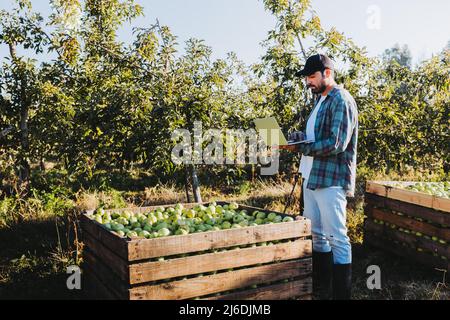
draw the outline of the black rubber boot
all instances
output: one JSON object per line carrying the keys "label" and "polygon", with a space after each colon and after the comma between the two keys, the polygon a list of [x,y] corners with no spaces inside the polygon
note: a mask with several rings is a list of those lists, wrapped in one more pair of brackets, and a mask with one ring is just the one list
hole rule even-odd
{"label": "black rubber boot", "polygon": [[333,267],[333,300],[351,300],[351,294],[352,272],[352,264],[335,264]]}
{"label": "black rubber boot", "polygon": [[332,252],[328,252],[324,253],[320,252],[313,252],[313,293],[314,299],[319,300],[332,300],[332,286],[333,264],[333,257]]}

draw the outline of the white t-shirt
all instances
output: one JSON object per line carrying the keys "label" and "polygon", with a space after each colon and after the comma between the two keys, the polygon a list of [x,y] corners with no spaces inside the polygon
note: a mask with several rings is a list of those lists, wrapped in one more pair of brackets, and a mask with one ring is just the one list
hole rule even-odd
{"label": "white t-shirt", "polygon": [[[319,101],[316,105],[311,114],[308,120],[306,128],[306,139],[315,141],[315,136],[314,129],[317,116],[319,110],[323,101],[324,101],[327,96],[322,95]],[[313,163],[314,158],[310,156],[306,156],[302,155],[300,166],[300,172],[305,180],[308,180],[312,169]]]}

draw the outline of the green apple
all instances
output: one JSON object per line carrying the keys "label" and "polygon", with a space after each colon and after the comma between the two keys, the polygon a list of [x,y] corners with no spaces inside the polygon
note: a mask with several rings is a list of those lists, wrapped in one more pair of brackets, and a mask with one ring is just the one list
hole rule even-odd
{"label": "green apple", "polygon": [[201,224],[199,224],[198,226],[197,224],[196,231],[201,232],[207,231],[206,230],[206,229],[205,225]]}
{"label": "green apple", "polygon": [[128,211],[124,211],[121,213],[121,217],[122,217],[128,220],[131,218],[132,214],[132,213]]}
{"label": "green apple", "polygon": [[189,218],[194,218],[196,214],[195,210],[191,209],[189,209],[188,211],[187,209],[186,216]]}
{"label": "green apple", "polygon": [[273,213],[270,213],[267,217],[268,220],[270,221],[274,221],[277,216],[277,214],[272,212]]}
{"label": "green apple", "polygon": [[284,217],[282,221],[285,222],[293,222],[294,221],[293,217],[285,216],[287,217]]}
{"label": "green apple", "polygon": [[121,236],[119,237],[124,237],[125,235],[125,233],[121,230],[117,231],[115,231],[117,235]]}
{"label": "green apple", "polygon": [[166,229],[167,229],[169,225],[168,224],[167,222],[160,222],[155,228],[156,231],[160,231],[160,230],[165,228]]}
{"label": "green apple", "polygon": [[123,225],[119,223],[115,223],[111,225],[112,230],[117,231],[123,230],[124,229],[124,225]]}
{"label": "green apple", "polygon": [[121,224],[125,226],[125,225],[129,225],[129,223],[128,219],[124,218],[125,217],[121,217],[117,219],[116,218],[116,222]]}
{"label": "green apple", "polygon": [[150,233],[149,232],[144,230],[145,231],[142,231],[138,232],[138,236],[140,237],[144,237],[146,238],[150,236]]}
{"label": "green apple", "polygon": [[264,224],[264,220],[260,218],[257,218],[254,222],[255,224],[260,225]]}
{"label": "green apple", "polygon": [[262,220],[266,218],[266,214],[263,212],[259,212],[256,216],[256,218]]}
{"label": "green apple", "polygon": [[158,230],[158,233],[160,237],[165,237],[171,235],[171,231],[167,228],[162,228]]}
{"label": "green apple", "polygon": [[185,235],[189,234],[189,231],[185,229],[178,229],[175,231],[175,235]]}
{"label": "green apple", "polygon": [[222,229],[230,229],[231,227],[231,223],[227,221],[226,221],[222,223]]}
{"label": "green apple", "polygon": [[141,224],[139,222],[135,222],[131,224],[131,227],[132,229],[141,228]]}
{"label": "green apple", "polygon": [[239,222],[239,225],[242,227],[247,227],[249,225],[248,221],[244,220],[244,221]]}
{"label": "green apple", "polygon": [[234,215],[234,213],[230,211],[225,211],[223,215],[223,219],[226,220],[232,220]]}
{"label": "green apple", "polygon": [[127,237],[131,238],[134,237],[138,237],[138,235],[135,231],[131,231],[126,234],[127,236]]}
{"label": "green apple", "polygon": [[282,222],[283,219],[282,216],[278,215],[274,218],[273,222],[278,223]]}
{"label": "green apple", "polygon": [[146,224],[152,225],[157,223],[158,221],[156,217],[154,216],[149,216],[145,221]]}
{"label": "green apple", "polygon": [[216,208],[215,206],[211,206],[211,205],[206,209],[206,213],[209,214],[213,215],[216,214]]}
{"label": "green apple", "polygon": [[239,207],[239,205],[235,202],[231,202],[233,203],[230,203],[229,207],[234,210],[238,209]]}

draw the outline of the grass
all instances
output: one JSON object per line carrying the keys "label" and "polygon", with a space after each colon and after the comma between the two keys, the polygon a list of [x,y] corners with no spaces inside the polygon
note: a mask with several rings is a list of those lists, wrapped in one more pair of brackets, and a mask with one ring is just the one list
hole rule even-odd
{"label": "grass", "polygon": [[[66,268],[71,265],[79,265],[82,261],[82,244],[78,242],[77,225],[74,214],[80,210],[93,209],[100,205],[109,208],[166,204],[186,201],[185,190],[172,185],[160,185],[140,191],[124,191],[80,192],[70,201],[63,197],[61,204],[57,199],[41,197],[24,203],[2,200],[0,207],[1,220],[0,231],[0,299],[79,299],[83,297],[83,292],[68,290],[65,285],[67,277]],[[362,198],[359,193],[355,199],[349,202],[347,217],[349,233],[353,245],[354,271],[353,299],[390,299],[413,300],[417,299],[446,300],[450,299],[450,291],[443,271],[429,269],[377,249],[363,245],[363,223],[364,219]],[[288,182],[264,182],[258,181],[252,184],[247,183],[219,191],[210,187],[202,187],[202,196],[204,201],[215,201],[219,200],[232,201],[278,211],[283,211],[286,200],[293,186]],[[368,290],[366,283],[368,275],[366,271],[369,265],[380,265],[382,276],[382,290]],[[295,192],[295,199],[287,212],[295,213],[299,212],[300,202],[298,198],[300,185]],[[377,177],[383,180],[387,177]]]}

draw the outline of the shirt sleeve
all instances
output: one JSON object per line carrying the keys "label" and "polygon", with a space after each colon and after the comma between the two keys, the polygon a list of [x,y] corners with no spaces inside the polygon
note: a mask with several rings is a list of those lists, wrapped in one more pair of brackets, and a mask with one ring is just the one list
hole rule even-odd
{"label": "shirt sleeve", "polygon": [[332,106],[332,112],[330,136],[324,138],[326,139],[319,140],[309,144],[299,145],[299,151],[306,156],[321,157],[325,157],[338,154],[344,152],[351,140],[354,123],[353,119],[355,115],[353,113],[349,102],[347,102],[343,99],[337,99]]}

